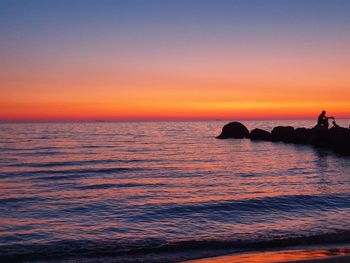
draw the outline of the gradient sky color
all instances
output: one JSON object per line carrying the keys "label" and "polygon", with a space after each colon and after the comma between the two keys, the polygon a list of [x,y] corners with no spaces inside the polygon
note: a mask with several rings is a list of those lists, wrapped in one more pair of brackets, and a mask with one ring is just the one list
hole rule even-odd
{"label": "gradient sky color", "polygon": [[0,120],[82,120],[107,119],[119,120],[198,119],[270,118],[301,118],[316,117],[323,108],[337,117],[350,117],[350,1],[344,0],[263,0],[123,0],[0,0]]}

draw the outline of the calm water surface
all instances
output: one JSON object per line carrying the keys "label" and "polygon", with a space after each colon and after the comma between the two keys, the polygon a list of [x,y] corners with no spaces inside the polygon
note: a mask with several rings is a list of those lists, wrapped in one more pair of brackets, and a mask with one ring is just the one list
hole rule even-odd
{"label": "calm water surface", "polygon": [[[203,250],[231,247],[254,249],[254,244],[279,240],[293,240],[301,244],[313,236],[310,242],[328,242],[328,237],[335,233],[343,239],[350,239],[350,158],[337,156],[331,152],[310,147],[266,142],[252,142],[248,140],[215,140],[225,122],[205,122],[55,123],[0,124],[0,259],[40,258],[43,251],[52,257],[59,255],[77,256],[95,254],[135,254],[135,251],[154,252],[168,250],[181,251],[189,247]],[[244,121],[250,130],[255,127],[271,130],[273,126],[282,125],[313,127],[313,121]],[[347,127],[350,120],[339,120],[338,123]]]}

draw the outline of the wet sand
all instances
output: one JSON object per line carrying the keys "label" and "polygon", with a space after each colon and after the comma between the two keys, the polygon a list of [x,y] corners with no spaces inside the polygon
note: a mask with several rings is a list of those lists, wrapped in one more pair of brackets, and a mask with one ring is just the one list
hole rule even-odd
{"label": "wet sand", "polygon": [[320,259],[302,260],[294,261],[289,261],[289,263],[349,263],[350,261],[350,256],[336,256],[327,258]]}
{"label": "wet sand", "polygon": [[283,251],[261,252],[251,253],[233,254],[229,255],[195,260],[185,261],[187,263],[239,263],[243,262],[248,263],[275,263],[279,262],[308,263],[339,263],[350,262],[350,247],[345,247],[347,248],[342,247],[342,248],[303,249],[287,250]]}

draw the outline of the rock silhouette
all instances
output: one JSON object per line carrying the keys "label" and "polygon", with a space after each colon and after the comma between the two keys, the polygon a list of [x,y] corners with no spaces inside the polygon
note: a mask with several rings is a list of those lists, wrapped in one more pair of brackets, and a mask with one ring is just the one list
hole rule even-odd
{"label": "rock silhouette", "polygon": [[271,133],[271,137],[272,141],[279,141],[288,142],[292,142],[294,134],[294,128],[290,126],[276,126],[278,127],[274,127]]}
{"label": "rock silhouette", "polygon": [[302,144],[331,149],[338,153],[346,155],[350,155],[350,130],[339,126],[335,126],[330,129],[323,127],[316,126],[313,128],[294,128],[290,126],[275,126],[271,132],[256,128],[249,133],[248,129],[241,123],[237,122],[231,122],[223,127],[222,133],[217,137],[218,139],[237,138],[249,138],[253,141],[264,141],[281,142],[297,144]]}
{"label": "rock silhouette", "polygon": [[226,124],[222,129],[222,130],[221,134],[217,137],[218,139],[237,138],[248,138],[249,136],[249,131],[242,123],[238,122],[233,122]]}
{"label": "rock silhouette", "polygon": [[329,132],[328,128],[322,127],[317,127],[317,126],[311,129],[310,139],[309,143],[315,146],[321,147],[325,147],[329,144],[330,138],[330,130]]}
{"label": "rock silhouette", "polygon": [[251,140],[262,141],[270,141],[271,139],[271,133],[267,131],[257,128],[256,128],[252,130],[250,134],[250,138]]}

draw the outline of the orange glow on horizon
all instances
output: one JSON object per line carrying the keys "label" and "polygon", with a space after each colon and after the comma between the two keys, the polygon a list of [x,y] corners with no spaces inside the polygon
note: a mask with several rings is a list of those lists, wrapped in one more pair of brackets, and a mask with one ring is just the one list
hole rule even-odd
{"label": "orange glow on horizon", "polygon": [[[280,53],[284,50],[277,49],[268,55],[257,53],[235,57],[224,52],[213,52],[188,54],[189,59],[179,58],[166,54],[158,54],[152,57],[123,58],[119,65],[113,58],[103,61],[104,57],[91,57],[96,63],[87,63],[85,57],[76,57],[71,62],[69,58],[53,57],[51,61],[41,62],[31,61],[29,66],[14,63],[0,73],[0,120],[83,120],[106,119],[120,120],[197,119],[260,119],[316,118],[320,111],[325,110],[337,118],[350,118],[350,78],[348,72],[350,56],[327,54],[321,57],[314,55],[309,57],[297,50],[292,51],[296,54]],[[234,54],[240,54],[239,50],[230,50]]]}
{"label": "orange glow on horizon", "polygon": [[325,109],[329,115],[333,115],[337,118],[350,118],[350,112],[346,110],[350,108],[350,102],[345,101],[337,102],[279,102],[273,101],[269,102],[245,101],[218,101],[214,102],[210,101],[184,101],[171,103],[167,101],[159,101],[153,100],[149,101],[135,100],[131,103],[127,101],[123,103],[122,101],[115,103],[112,101],[100,102],[87,101],[45,102],[16,102],[10,103],[5,101],[1,102],[2,107],[0,119],[5,120],[114,120],[186,120],[227,119],[301,119],[316,118],[320,111]]}
{"label": "orange glow on horizon", "polygon": [[[98,69],[83,70],[72,73],[68,69],[55,77],[51,71],[43,72],[38,68],[34,67],[31,72],[23,72],[19,69],[7,77],[0,79],[1,104],[0,120],[93,120],[97,119],[110,120],[158,120],[233,119],[273,119],[316,118],[320,111],[325,110],[337,118],[350,118],[350,90],[348,84],[350,80],[344,68],[339,69],[335,68],[327,73],[323,69],[317,68],[304,72],[305,64],[298,74],[292,73],[294,69],[286,68],[282,72],[276,64],[272,69],[264,70],[262,66],[249,73],[250,68],[232,69],[234,65],[229,65],[220,72],[212,72],[207,68],[203,68],[201,73],[196,69],[187,73],[181,72],[163,71],[125,72],[115,75],[110,72],[101,73]],[[37,70],[44,74],[40,79]]]}
{"label": "orange glow on horizon", "polygon": [[[220,119],[247,118],[251,119],[272,118],[315,118],[321,110],[325,110],[338,118],[350,118],[350,79],[347,69],[350,65],[350,56],[338,56],[330,58],[330,53],[322,57],[316,56],[306,57],[305,53],[287,54],[278,49],[268,55],[257,53],[244,56],[227,56],[224,51],[189,55],[190,59],[178,58],[165,54],[158,54],[152,58],[141,56],[137,58],[124,58],[120,65],[112,59],[103,62],[103,57],[91,57],[97,64],[85,62],[86,58],[76,57],[72,62],[67,58],[55,57],[43,64],[32,61],[30,65],[11,65],[0,74],[0,120],[49,120],[68,119],[83,120],[106,119],[122,120],[181,119]],[[239,50],[232,50],[233,54],[239,54]]]}
{"label": "orange glow on horizon", "polygon": [[[349,17],[345,7],[330,3],[318,6],[324,12],[318,11],[305,3],[290,3],[294,8],[294,15],[288,11],[285,16],[281,16],[288,5],[275,3],[263,13],[258,5],[248,5],[223,1],[219,3],[213,2],[208,6],[196,3],[191,12],[184,16],[183,10],[191,11],[179,0],[172,9],[167,4],[159,6],[145,5],[138,15],[134,16],[138,5],[132,4],[128,7],[119,7],[119,2],[111,9],[105,5],[100,6],[101,10],[120,12],[126,8],[124,15],[107,18],[87,3],[82,4],[75,15],[69,11],[72,5],[61,4],[66,8],[54,8],[52,4],[47,6],[55,19],[49,19],[49,14],[40,8],[20,12],[21,4],[9,11],[4,10],[2,42],[0,53],[2,65],[0,72],[0,120],[87,120],[102,119],[125,120],[179,119],[306,118],[316,118],[320,111],[325,110],[337,118],[350,118],[350,56]],[[149,13],[143,11],[149,8]]]}

